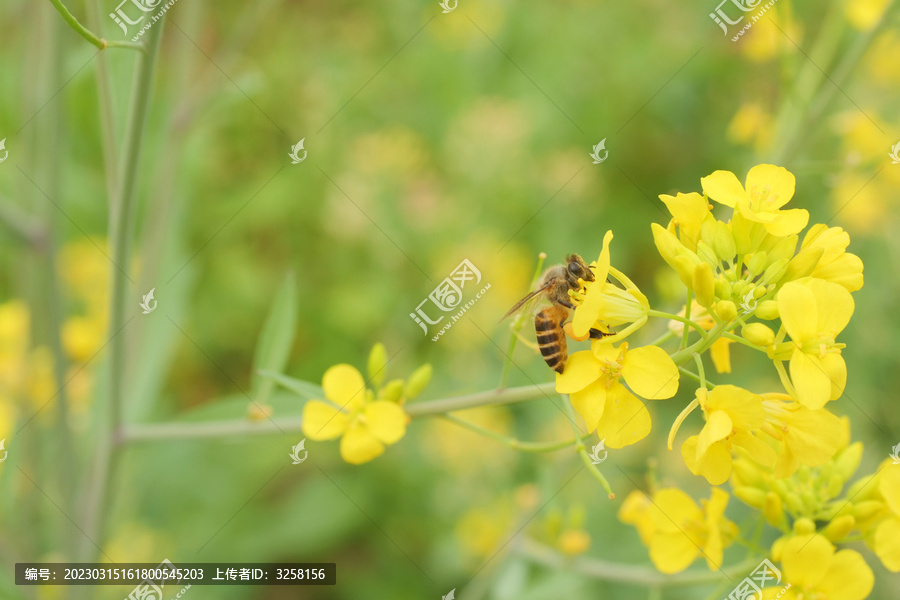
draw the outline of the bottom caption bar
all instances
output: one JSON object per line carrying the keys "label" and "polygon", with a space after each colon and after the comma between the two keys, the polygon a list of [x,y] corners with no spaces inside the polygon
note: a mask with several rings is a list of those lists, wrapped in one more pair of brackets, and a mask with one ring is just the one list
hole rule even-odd
{"label": "bottom caption bar", "polygon": [[176,565],[167,559],[160,563],[15,563],[15,585],[144,585],[160,589],[167,585],[336,585],[336,563],[180,563]]}

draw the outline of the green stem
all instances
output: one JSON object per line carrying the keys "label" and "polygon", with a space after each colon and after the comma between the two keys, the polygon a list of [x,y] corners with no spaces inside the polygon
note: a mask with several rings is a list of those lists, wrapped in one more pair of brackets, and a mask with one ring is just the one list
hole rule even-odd
{"label": "green stem", "polygon": [[705,339],[701,339],[690,346],[676,352],[671,355],[672,360],[681,367],[695,352],[701,354],[707,350],[721,335],[732,324],[729,322],[724,322],[718,324],[710,331]]}
{"label": "green stem", "polygon": [[[561,442],[549,442],[545,443],[537,442],[524,442],[515,438],[509,437],[481,427],[473,423],[448,414],[442,417],[456,424],[469,430],[499,442],[515,450],[538,453],[556,451],[576,444],[580,441],[578,439],[568,440]],[[581,438],[581,442],[593,436],[590,433]]]}
{"label": "green stem", "polygon": [[765,353],[768,351],[765,347],[756,345],[742,337],[727,332],[722,334],[722,337],[726,338],[761,352]]}
{"label": "green stem", "polygon": [[570,421],[574,434],[577,440],[575,445],[578,454],[587,468],[607,492],[610,500],[614,499],[615,496],[608,481],[605,477],[599,470],[590,457],[582,440],[581,434],[576,423],[576,418],[568,395],[563,395],[563,404]]}
{"label": "green stem", "polygon": [[[648,311],[648,316],[672,320],[680,322],[690,326],[698,331],[703,339],[706,337],[707,333],[700,325],[687,318],[677,315],[652,309]],[[683,338],[683,344],[685,343]]]}
{"label": "green stem", "polygon": [[114,465],[117,438],[120,434],[122,407],[124,400],[124,380],[126,346],[123,330],[126,324],[125,313],[129,279],[124,270],[130,266],[138,173],[151,98],[157,58],[164,25],[164,19],[147,32],[147,51],[139,55],[136,66],[126,131],[123,147],[123,157],[120,176],[116,179],[119,185],[110,216],[110,229],[113,246],[112,288],[110,302],[109,351],[108,420],[105,424],[107,431],[98,437],[92,482],[89,487],[84,524],[87,542],[82,550],[85,555],[95,552],[90,540],[96,540],[102,547],[102,520],[108,508],[109,482]]}
{"label": "green stem", "polygon": [[[702,383],[700,376],[687,369],[683,367],[679,367],[679,371],[686,375],[698,383]],[[708,388],[713,388],[717,385],[709,381],[704,382]]]}
{"label": "green stem", "polygon": [[[123,443],[160,440],[225,437],[245,435],[292,433],[302,431],[302,419],[298,417],[277,417],[271,420],[254,422],[243,419],[190,423],[177,422],[124,425],[120,428],[119,441]],[[493,390],[467,395],[416,403],[404,406],[406,413],[414,418],[441,416],[451,412],[486,406],[506,405],[529,401],[555,395],[555,383],[507,388],[501,391]]]}
{"label": "green stem", "polygon": [[588,557],[569,558],[547,546],[526,538],[515,546],[519,554],[537,563],[556,569],[566,569],[594,579],[642,586],[685,587],[717,583],[728,578],[739,578],[751,572],[759,563],[759,559],[746,560],[740,563],[723,568],[717,571],[692,571],[671,575],[663,574],[652,568],[606,561]]}
{"label": "green stem", "polygon": [[676,334],[670,330],[667,329],[667,331],[651,342],[647,345],[654,345],[658,346],[662,344],[675,337],[676,337]]}
{"label": "green stem", "polygon": [[74,17],[60,0],[50,0],[50,2],[56,9],[70,27],[82,37],[96,47],[101,50],[108,48],[124,48],[142,51],[144,50],[144,45],[138,42],[122,41],[108,41],[96,35],[85,27]]}
{"label": "green stem", "polygon": [[694,354],[693,357],[698,370],[698,375],[700,384],[702,388],[708,389],[705,373],[702,357],[698,354]]}

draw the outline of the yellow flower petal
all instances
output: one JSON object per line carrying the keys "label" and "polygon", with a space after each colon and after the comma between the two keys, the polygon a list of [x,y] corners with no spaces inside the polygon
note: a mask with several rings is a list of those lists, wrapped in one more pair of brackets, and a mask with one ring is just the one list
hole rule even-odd
{"label": "yellow flower petal", "polygon": [[361,464],[369,461],[382,454],[384,450],[384,446],[365,426],[358,422],[354,422],[349,427],[341,439],[340,448],[340,452],[343,459],[350,464]]}
{"label": "yellow flower petal", "polygon": [[696,251],[696,243],[700,237],[701,226],[706,217],[710,215],[709,205],[704,197],[697,193],[679,193],[675,196],[665,194],[658,196],[666,205],[673,217],[682,235],[682,242],[688,241],[687,247]]}
{"label": "yellow flower petal", "polygon": [[701,513],[700,509],[692,497],[678,488],[665,488],[656,492],[653,497],[654,504],[659,510],[651,512],[650,515],[658,531],[665,533],[673,533],[682,531],[682,524],[694,520],[699,520]]}
{"label": "yellow flower petal", "polygon": [[703,476],[712,485],[721,485],[727,481],[732,471],[732,457],[724,442],[717,442],[711,445],[703,455],[698,457],[697,452],[698,436],[694,435],[687,439],[682,446],[682,456],[688,469],[695,475]]}
{"label": "yellow flower petal", "polygon": [[610,253],[609,246],[613,236],[612,231],[607,231],[604,237],[602,251],[593,269],[595,281],[587,287],[584,299],[580,305],[575,309],[572,324],[573,332],[580,337],[588,334],[590,328],[594,326],[600,315],[602,301],[603,285],[606,281],[610,265]]}
{"label": "yellow flower petal", "polygon": [[402,408],[396,403],[387,401],[378,401],[367,405],[364,410],[365,424],[369,431],[378,439],[386,444],[393,444],[404,436],[406,425],[406,415]]}
{"label": "yellow flower petal", "polygon": [[717,410],[709,413],[707,417],[707,422],[699,434],[696,451],[698,459],[707,452],[710,446],[714,443],[722,440],[732,433],[732,422],[726,411]]}
{"label": "yellow flower petal", "polygon": [[733,208],[739,201],[747,198],[747,194],[740,182],[734,174],[728,171],[718,170],[710,175],[701,179],[701,185],[704,192],[708,197],[719,203]]}
{"label": "yellow flower petal", "polygon": [[891,468],[884,471],[880,476],[878,482],[878,488],[888,506],[895,516],[900,517],[900,470]]}
{"label": "yellow flower petal", "polygon": [[313,440],[329,440],[340,436],[346,430],[348,422],[348,415],[330,405],[319,400],[310,400],[304,405],[302,429],[306,437]]}
{"label": "yellow flower petal", "polygon": [[751,167],[746,179],[746,190],[753,202],[758,202],[761,208],[772,210],[781,208],[793,197],[795,190],[795,176],[785,168],[769,164],[763,164]]}
{"label": "yellow flower petal", "polygon": [[879,524],[875,531],[873,550],[887,569],[893,572],[900,572],[900,519],[892,517]]}
{"label": "yellow flower petal", "polygon": [[834,547],[826,538],[820,535],[805,535],[791,538],[785,543],[782,554],[782,562],[785,579],[800,589],[808,587],[815,589],[828,569],[834,554]]}
{"label": "yellow flower petal", "polygon": [[556,373],[556,392],[563,394],[571,394],[582,390],[595,381],[602,375],[601,364],[590,351],[580,351],[569,356],[563,373]]}
{"label": "yellow flower petal", "polygon": [[651,427],[651,418],[649,412],[641,401],[618,382],[614,382],[607,391],[607,396],[602,416],[597,428],[597,433],[600,439],[605,439],[607,448],[617,449],[635,443],[643,439],[649,434]]}
{"label": "yellow flower petal", "polygon": [[734,341],[726,338],[719,338],[714,342],[710,348],[710,356],[717,373],[731,373],[730,346]]}
{"label": "yellow flower petal", "polygon": [[598,380],[581,390],[570,395],[570,399],[573,407],[584,419],[589,432],[596,430],[598,424],[604,410],[607,395],[606,382],[603,380]]}
{"label": "yellow flower petal", "polygon": [[831,384],[831,390],[829,400],[835,400],[840,398],[846,385],[847,377],[847,370],[845,361],[840,354],[830,353],[821,359],[822,366]]}
{"label": "yellow flower petal", "polygon": [[827,594],[829,598],[838,598],[842,600],[862,600],[868,597],[874,587],[874,574],[860,553],[847,549],[836,553],[830,563],[828,572],[819,582],[817,588]]}
{"label": "yellow flower petal", "polygon": [[820,359],[796,348],[790,360],[790,371],[791,381],[797,393],[797,402],[810,409],[820,409],[828,402],[832,394],[832,383],[825,370]]}
{"label": "yellow flower petal", "polygon": [[666,574],[673,574],[684,570],[694,562],[699,552],[698,546],[680,530],[673,533],[662,533],[654,536],[650,548],[650,558],[658,570]]}
{"label": "yellow flower petal", "polygon": [[812,290],[800,283],[794,282],[789,282],[779,291],[776,298],[780,316],[783,324],[788,333],[793,340],[801,341],[815,337],[819,331],[818,327],[819,319],[816,298]]}
{"label": "yellow flower petal", "polygon": [[803,209],[792,209],[788,210],[779,211],[776,219],[771,222],[764,224],[766,231],[774,236],[783,237],[789,236],[797,233],[803,230],[806,226],[809,220],[809,214],[807,210]]}
{"label": "yellow flower petal", "polygon": [[668,354],[661,348],[657,346],[645,346],[626,350],[623,360],[622,376],[632,391],[643,398],[652,399],[665,399],[674,396],[678,389],[680,375],[677,367]]}
{"label": "yellow flower petal", "polygon": [[823,332],[835,337],[847,326],[855,308],[855,303],[849,291],[841,285],[815,278],[811,278],[803,282],[805,286],[810,289],[816,298],[817,312],[817,332]]}
{"label": "yellow flower petal", "polygon": [[323,376],[323,386],[325,397],[342,407],[352,406],[359,407],[365,402],[365,381],[357,369],[347,364],[339,364],[329,368]]}

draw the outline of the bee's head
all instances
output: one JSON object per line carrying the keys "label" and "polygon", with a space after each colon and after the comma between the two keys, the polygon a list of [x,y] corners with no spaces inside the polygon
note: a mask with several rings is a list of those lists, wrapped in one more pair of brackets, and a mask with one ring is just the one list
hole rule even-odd
{"label": "bee's head", "polygon": [[595,280],[593,273],[589,267],[579,255],[575,254],[572,254],[567,257],[566,266],[567,277],[573,284],[577,284],[578,278],[591,282]]}

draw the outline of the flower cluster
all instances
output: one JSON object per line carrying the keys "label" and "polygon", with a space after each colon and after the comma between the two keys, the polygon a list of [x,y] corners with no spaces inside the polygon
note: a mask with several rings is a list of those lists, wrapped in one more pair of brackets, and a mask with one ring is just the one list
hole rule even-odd
{"label": "flower cluster", "polygon": [[[699,181],[702,191],[659,196],[672,217],[667,224],[651,224],[655,247],[685,288],[685,306],[677,313],[657,311],[633,282],[610,264],[611,233],[605,234],[601,255],[591,266],[595,279],[571,294],[576,311],[567,332],[576,340],[586,339],[591,328],[614,335],[591,340],[591,349],[573,353],[563,373],[557,376],[557,392],[570,395],[572,405],[609,448],[620,448],[645,438],[651,430],[651,416],[644,401],[673,398],[688,376],[699,384],[672,426],[667,440],[670,451],[698,407],[705,421],[681,441],[680,451],[687,469],[716,487],[731,481],[734,496],[758,510],[783,534],[769,555],[782,563],[792,585],[783,597],[864,598],[871,589],[872,573],[858,552],[834,547],[856,529],[889,567],[900,570],[900,508],[900,475],[882,474],[865,499],[850,501],[862,488],[843,489],[859,462],[862,445],[850,443],[848,422],[831,412],[829,403],[841,398],[848,379],[840,336],[854,313],[853,293],[863,286],[863,261],[847,251],[851,239],[842,228],[810,223],[807,210],[787,207],[795,192],[795,176],[781,166],[761,165],[752,168],[743,183],[731,172],[717,171]],[[721,568],[723,549],[735,540],[751,544],[724,514],[730,495],[714,486],[709,499],[698,505],[688,494],[674,487],[655,489],[634,491],[620,508],[619,519],[636,527],[656,567],[665,574],[684,570],[702,555],[712,570]],[[739,343],[764,355],[782,384],[778,389],[752,389],[709,381],[703,364],[707,352],[717,373],[731,373],[730,345]],[[624,340],[654,317],[668,320],[668,334],[643,347]],[[860,584],[851,595],[836,579],[853,576]],[[814,523],[826,522],[818,532]]]}

